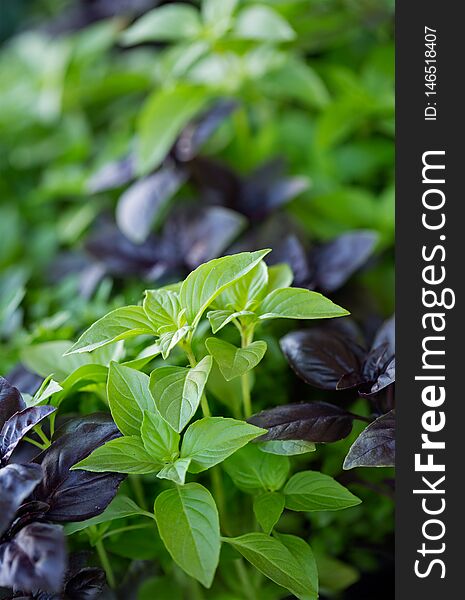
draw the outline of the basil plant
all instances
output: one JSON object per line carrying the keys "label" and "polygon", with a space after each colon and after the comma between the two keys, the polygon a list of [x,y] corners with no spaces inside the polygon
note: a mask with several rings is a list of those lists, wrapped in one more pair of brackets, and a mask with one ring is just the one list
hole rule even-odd
{"label": "basil plant", "polygon": [[[332,511],[356,506],[360,500],[332,478],[316,471],[296,469],[306,461],[301,455],[316,449],[313,443],[302,441],[259,441],[267,430],[246,422],[253,412],[253,371],[267,352],[267,343],[260,338],[261,325],[272,319],[322,319],[346,316],[348,312],[317,292],[291,287],[292,273],[287,265],[266,266],[264,259],[269,249],[222,257],[201,265],[182,282],[146,292],[142,304],[117,308],[90,326],[66,353],[69,358],[100,351],[104,346],[121,347],[121,341],[140,335],[147,344],[135,358],[122,363],[122,352],[114,353],[105,375],[107,399],[111,415],[121,434],[100,446],[71,468],[96,473],[121,473],[136,479],[146,498],[144,510],[120,493],[101,516],[68,526],[68,535],[88,528],[94,532],[99,523],[135,514],[157,525],[149,530],[167,549],[159,567],[168,577],[185,572],[183,581],[190,585],[232,593],[241,598],[285,598],[289,593],[306,600],[318,598],[318,575],[314,556],[308,541],[284,532],[279,520],[285,511]],[[241,340],[236,346],[224,338],[235,331],[228,339]],[[74,387],[80,377],[70,375]],[[82,375],[88,384],[92,374]],[[110,571],[108,559],[101,565]],[[149,488],[154,497],[147,498]]]}

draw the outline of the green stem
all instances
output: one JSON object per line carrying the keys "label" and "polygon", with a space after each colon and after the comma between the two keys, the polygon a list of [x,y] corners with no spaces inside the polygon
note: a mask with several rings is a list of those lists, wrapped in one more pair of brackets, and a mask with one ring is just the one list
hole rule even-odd
{"label": "green stem", "polygon": [[95,545],[103,569],[104,569],[109,587],[114,588],[116,587],[116,583],[114,575],[111,564],[104,546],[102,540],[98,540]]}
{"label": "green stem", "polygon": [[142,509],[146,511],[148,510],[148,506],[146,500],[144,491],[141,479],[139,475],[129,475],[129,482],[137,502]]}
{"label": "green stem", "polygon": [[27,436],[25,436],[21,439],[33,445],[42,450],[44,450],[48,447],[43,444]]}
{"label": "green stem", "polygon": [[205,394],[202,394],[201,401],[201,406],[202,412],[204,417],[210,417],[211,415],[210,407],[209,406],[208,401]]}
{"label": "green stem", "polygon": [[44,445],[44,448],[48,448],[51,444],[50,440],[47,437],[42,430],[41,425],[38,425],[34,427],[34,429],[35,433],[39,436],[42,441]]}
{"label": "green stem", "polygon": [[147,523],[143,524],[139,524],[130,526],[127,526],[111,530],[104,534],[100,539],[101,541],[114,535],[128,531],[147,528],[152,526],[154,526]]}
{"label": "green stem", "polygon": [[55,428],[56,411],[50,415],[50,438],[52,438],[54,434]]}
{"label": "green stem", "polygon": [[188,343],[183,344],[183,348],[187,356],[189,363],[191,367],[195,367],[197,365],[197,361],[193,352],[190,344]]}
{"label": "green stem", "polygon": [[[197,365],[197,361],[194,354],[190,343],[186,341],[182,346],[185,352],[189,362],[191,369]],[[201,401],[201,406],[202,412],[204,417],[208,417],[212,415],[209,406],[208,401],[205,394],[202,394]]]}
{"label": "green stem", "polygon": [[[249,373],[246,373],[241,376],[241,387],[243,406],[244,418],[247,419],[252,416],[253,412],[252,407],[250,385]],[[244,348],[251,344],[253,340],[253,329],[249,329],[243,326],[240,328],[241,342],[241,347]]]}
{"label": "green stem", "polygon": [[248,373],[246,373],[241,376],[241,385],[244,417],[246,420],[253,415],[251,400],[250,389]]}

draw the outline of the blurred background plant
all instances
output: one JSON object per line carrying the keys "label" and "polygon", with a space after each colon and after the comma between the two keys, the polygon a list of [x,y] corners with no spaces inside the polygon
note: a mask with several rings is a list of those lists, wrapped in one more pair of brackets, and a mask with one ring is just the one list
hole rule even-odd
{"label": "blurred background plant", "polygon": [[[394,312],[394,236],[394,65],[392,0],[231,0],[175,3],[150,0],[7,0],[2,3],[0,29],[0,373],[13,371],[24,392],[34,392],[38,382],[17,365],[26,345],[71,338],[113,307],[137,301],[143,289],[177,280],[204,261],[238,249],[274,248],[269,261],[290,263],[297,285],[323,291],[351,311],[369,347],[380,324]],[[319,559],[322,595],[347,598],[392,597],[393,508],[388,469],[341,472],[345,454],[361,429],[356,426],[350,438],[325,447],[304,460],[317,461],[320,469],[352,485],[364,502],[351,512],[306,516],[306,524]],[[289,325],[277,324],[269,328],[269,357],[264,361],[254,394],[262,408],[294,401],[333,400],[334,393],[302,385],[291,371],[275,340],[289,331]],[[351,390],[338,392],[338,400],[368,415],[371,406]],[[140,549],[125,557],[115,545],[113,558],[118,562],[144,557]],[[79,407],[84,414],[93,402],[81,393]]]}

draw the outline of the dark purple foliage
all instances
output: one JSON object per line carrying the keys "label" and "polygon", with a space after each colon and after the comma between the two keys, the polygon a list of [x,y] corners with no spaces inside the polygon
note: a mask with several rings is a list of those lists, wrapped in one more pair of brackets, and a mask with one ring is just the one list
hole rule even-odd
{"label": "dark purple foliage", "polygon": [[123,193],[118,202],[116,214],[116,220],[119,228],[128,239],[137,244],[144,242],[149,236],[154,222],[160,215],[171,198],[185,181],[186,173],[173,164],[164,164],[157,172],[135,182]]}
{"label": "dark purple foliage", "polygon": [[0,464],[7,462],[16,447],[24,436],[44,419],[57,410],[51,406],[35,406],[26,408],[21,411],[16,413],[5,422],[0,432]]}
{"label": "dark purple foliage", "polygon": [[91,193],[98,193],[120,187],[130,182],[135,177],[135,160],[133,156],[128,156],[121,159],[106,164],[91,177],[87,184],[88,191]]}
{"label": "dark purple foliage", "polygon": [[221,124],[237,107],[237,101],[227,99],[223,99],[218,101],[206,112],[186,126],[179,136],[172,151],[173,158],[181,162],[190,161],[196,157],[204,144],[211,136]]}
{"label": "dark purple foliage", "polygon": [[42,470],[39,465],[31,464],[24,465],[12,464],[0,469],[0,488],[1,492],[0,499],[0,541],[3,533],[7,530],[17,511],[25,499],[29,496],[40,481],[42,477]]}
{"label": "dark purple foliage", "polygon": [[35,522],[27,525],[18,532],[12,539],[0,544],[0,586],[9,587],[26,591],[34,591],[40,589],[54,592],[61,589],[66,563],[65,543],[62,527],[53,524]]}
{"label": "dark purple foliage", "polygon": [[14,387],[4,378],[0,376],[0,427],[3,427],[4,423],[17,412],[25,408],[25,404],[18,389]]}
{"label": "dark purple foliage", "polygon": [[[71,467],[91,453],[96,447],[120,435],[109,414],[97,414],[78,419],[70,419],[55,434],[49,447],[37,457],[33,463],[23,464],[11,463],[0,469],[0,586],[21,590],[15,597],[55,600],[62,597],[90,600],[99,596],[105,582],[100,569],[82,568],[69,572],[63,587],[66,558],[63,530],[60,526],[49,523],[83,520],[100,514],[112,500],[124,475],[111,473],[95,474],[80,470],[70,471]],[[4,379],[0,377],[0,413],[3,423],[0,440],[1,459],[6,462],[25,434],[56,409],[48,405],[26,408],[19,392]]]}
{"label": "dark purple foliage", "polygon": [[365,429],[359,436],[350,449],[348,454],[344,462],[344,469],[350,469],[356,467],[367,467],[394,466],[395,462],[395,411],[393,410],[388,413],[378,418]]}
{"label": "dark purple foliage", "polygon": [[20,393],[33,395],[39,388],[43,380],[40,376],[27,370],[20,362],[5,376],[10,385],[17,388],[20,392]]}
{"label": "dark purple foliage", "polygon": [[330,242],[314,249],[309,256],[314,267],[313,284],[315,288],[329,292],[339,289],[353,273],[363,266],[371,255],[378,238],[377,233],[370,231],[352,231],[336,238]]}
{"label": "dark purple foliage", "polygon": [[188,272],[201,264],[221,255],[242,230],[246,224],[244,218],[237,213],[227,208],[217,206],[201,207],[187,207],[175,211],[165,224],[162,240],[165,250],[165,260],[177,262],[184,272]]}
{"label": "dark purple foliage", "polygon": [[[327,390],[338,390],[355,388],[359,394],[372,399],[375,415],[394,407],[393,386],[395,379],[395,332],[394,317],[383,324],[376,334],[371,348],[368,352],[359,345],[357,330],[350,326],[343,327],[329,326],[293,332],[281,339],[281,347],[289,363],[298,376],[308,384]],[[308,404],[291,404],[264,411],[252,417],[249,422],[268,429],[268,433],[260,439],[302,439],[315,442],[334,441],[348,435],[351,429],[351,419],[344,434],[344,418],[337,420],[338,413],[352,419],[357,417],[335,406],[322,403]],[[395,445],[393,409],[375,420],[363,431],[351,447],[344,464],[345,469],[361,466],[394,466]],[[342,437],[329,439],[326,428],[334,425]]]}
{"label": "dark purple foliage", "polygon": [[363,360],[366,353],[355,340],[332,328],[312,328],[314,329],[291,332],[281,339],[281,347],[290,365],[297,375],[308,384],[326,390],[335,390],[341,378],[347,374],[358,373],[362,371]]}
{"label": "dark purple foliage", "polygon": [[300,194],[308,189],[309,185],[308,179],[304,177],[285,177],[284,172],[284,165],[280,158],[262,165],[241,182],[239,195],[235,200],[233,207],[246,215],[253,221],[260,221],[276,210],[289,202]]}
{"label": "dark purple foliage", "polygon": [[181,278],[200,264],[222,254],[230,243],[236,238],[245,226],[244,218],[233,211],[220,206],[192,207],[187,206],[182,208],[177,208],[167,220],[160,234],[150,236],[141,244],[134,244],[115,228],[106,227],[98,232],[87,241],[86,246],[87,250],[100,264],[106,272],[118,277],[140,277],[151,283],[163,279],[172,279]]}
{"label": "dark purple foliage", "polygon": [[70,421],[60,429],[51,446],[37,458],[43,469],[43,480],[34,491],[33,498],[49,505],[47,519],[56,522],[78,521],[90,518],[101,513],[111,501],[125,475],[110,473],[93,473],[82,470],[69,471],[72,466],[86,457],[99,446],[120,435],[110,416],[105,414],[96,414]]}
{"label": "dark purple foliage", "polygon": [[272,218],[250,232],[244,238],[234,250],[256,250],[265,245],[272,247],[273,251],[267,259],[268,264],[287,263],[291,268],[294,275],[293,285],[323,292],[332,292],[342,287],[353,274],[364,265],[373,252],[377,239],[377,233],[370,231],[352,231],[335,238],[329,242],[308,248],[301,240],[305,237],[296,225],[280,215],[279,218]]}
{"label": "dark purple foliage", "polygon": [[352,429],[352,423],[355,416],[341,408],[324,402],[316,402],[312,403],[299,403],[280,406],[260,412],[249,419],[250,423],[268,430],[266,434],[260,437],[257,441],[281,440],[304,440],[314,442],[335,442],[348,436]]}
{"label": "dark purple foliage", "polygon": [[293,332],[281,339],[281,347],[290,365],[299,377],[309,384],[327,390],[358,388],[359,393],[366,395],[372,395],[379,392],[395,381],[395,361],[392,344],[386,341],[386,336],[394,327],[394,323],[391,319],[383,328],[385,334],[375,337],[374,345],[368,353],[361,347],[349,330],[338,330],[331,326]]}

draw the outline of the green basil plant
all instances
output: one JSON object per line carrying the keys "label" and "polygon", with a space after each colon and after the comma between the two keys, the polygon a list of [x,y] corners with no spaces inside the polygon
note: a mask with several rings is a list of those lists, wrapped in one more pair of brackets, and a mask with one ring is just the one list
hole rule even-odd
{"label": "green basil plant", "polygon": [[[346,316],[348,312],[317,292],[291,287],[292,273],[287,265],[266,266],[264,259],[269,249],[222,257],[201,265],[182,282],[146,292],[142,304],[117,308],[93,324],[65,354],[68,359],[122,345],[120,341],[140,335],[147,345],[134,360],[121,362],[122,352],[109,353],[118,360],[109,361],[106,379],[106,395],[111,415],[121,434],[96,449],[72,468],[97,473],[115,472],[137,477],[138,484],[158,482],[148,510],[143,510],[126,497],[119,494],[100,517],[67,526],[69,535],[101,523],[134,514],[155,520],[161,541],[177,567],[206,588],[213,586],[240,587],[240,598],[258,598],[265,578],[272,581],[265,597],[283,598],[289,592],[299,599],[318,598],[318,574],[311,546],[301,538],[283,531],[278,525],[284,511],[332,511],[356,506],[360,500],[332,478],[316,471],[296,470],[295,456],[316,450],[310,442],[281,441],[259,442],[266,430],[245,421],[253,413],[253,371],[267,352],[267,343],[259,338],[261,324],[271,319],[322,319]],[[235,400],[222,416],[219,403],[212,404],[209,387],[237,383]],[[103,366],[90,363],[82,365],[60,387],[78,385],[81,377],[87,385],[95,376],[100,382]],[[237,328],[240,345],[234,345],[222,337],[227,328]],[[231,565],[238,577],[228,584],[224,565]],[[169,560],[161,563],[163,571],[170,573]],[[149,373],[144,372],[154,359],[157,366]]]}

